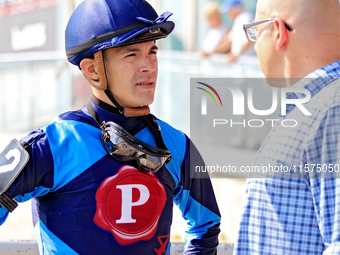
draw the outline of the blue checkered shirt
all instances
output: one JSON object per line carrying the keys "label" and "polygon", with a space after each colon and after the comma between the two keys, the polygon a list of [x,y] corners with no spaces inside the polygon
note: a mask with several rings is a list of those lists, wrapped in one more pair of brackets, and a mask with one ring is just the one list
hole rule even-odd
{"label": "blue checkered shirt", "polygon": [[[309,116],[304,115],[300,109],[294,105],[287,105],[287,116],[279,116],[280,120],[271,130],[256,156],[255,165],[288,166],[290,171],[279,178],[248,178],[246,188],[246,198],[243,206],[239,232],[233,255],[246,254],[309,254],[340,254],[340,178],[323,178],[325,173],[337,173],[340,177],[340,61],[326,66],[309,75],[292,86],[294,88],[307,89],[311,94],[311,98],[304,106],[313,115]],[[283,127],[280,122],[285,119],[292,119],[297,121],[298,125],[294,128]],[[300,98],[306,96],[295,92],[291,97]]]}

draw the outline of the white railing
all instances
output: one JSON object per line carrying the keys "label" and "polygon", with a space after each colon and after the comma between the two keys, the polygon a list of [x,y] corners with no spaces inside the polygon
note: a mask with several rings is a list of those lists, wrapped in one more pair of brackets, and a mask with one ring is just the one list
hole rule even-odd
{"label": "white railing", "polygon": [[[0,254],[3,255],[15,255],[19,254],[28,255],[39,255],[38,246],[38,245],[36,241],[0,241]],[[232,255],[233,249],[233,245],[231,244],[227,244],[223,243],[218,246],[218,252],[216,252],[220,255]],[[172,243],[171,246],[171,255],[182,255],[183,251],[184,243]]]}
{"label": "white railing", "polygon": [[0,131],[5,131],[18,132],[32,129],[47,123],[58,113],[70,109],[72,102],[72,90],[73,76],[70,68],[65,59],[65,54],[61,52],[27,52],[29,53],[5,54],[0,54]]}

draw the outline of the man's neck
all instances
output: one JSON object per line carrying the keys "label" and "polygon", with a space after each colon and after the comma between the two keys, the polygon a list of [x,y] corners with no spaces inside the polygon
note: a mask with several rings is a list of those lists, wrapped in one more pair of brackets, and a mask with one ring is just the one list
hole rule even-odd
{"label": "man's neck", "polygon": [[99,107],[109,112],[119,115],[121,115],[118,110],[112,103],[110,105],[110,102],[106,102],[100,99],[93,93],[92,93],[91,97],[91,101]]}
{"label": "man's neck", "polygon": [[92,89],[92,95],[94,96],[99,100],[115,108],[116,108],[115,106],[107,96],[104,91],[99,91],[96,89]]}

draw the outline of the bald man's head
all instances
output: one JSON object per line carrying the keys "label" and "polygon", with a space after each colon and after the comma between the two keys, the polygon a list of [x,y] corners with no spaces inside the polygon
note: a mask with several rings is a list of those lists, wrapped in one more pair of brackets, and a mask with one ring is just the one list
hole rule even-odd
{"label": "bald man's head", "polygon": [[272,18],[279,17],[286,21],[286,22],[295,26],[301,27],[305,26],[310,27],[321,24],[333,24],[333,26],[329,26],[334,30],[338,30],[334,24],[335,23],[339,26],[340,18],[340,5],[339,0],[271,0],[258,0],[257,7],[256,16],[256,20],[260,20],[266,18]]}
{"label": "bald man's head", "polygon": [[[340,5],[339,0],[258,0],[255,20],[258,21],[269,19],[275,19],[276,21],[261,32],[262,40],[259,38],[255,48],[259,56],[261,65],[272,66],[273,63],[265,63],[271,59],[276,59],[275,64],[278,65],[275,76],[300,78],[326,65],[340,60],[340,52],[339,48],[340,42]],[[275,51],[271,50],[267,55],[265,59],[261,59],[266,48],[274,44]],[[282,24],[289,25],[293,31],[288,31],[282,28]]]}

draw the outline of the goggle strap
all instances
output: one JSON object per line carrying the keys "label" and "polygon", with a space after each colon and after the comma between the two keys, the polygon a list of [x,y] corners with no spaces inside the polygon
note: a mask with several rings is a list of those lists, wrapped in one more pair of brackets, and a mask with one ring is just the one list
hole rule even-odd
{"label": "goggle strap", "polygon": [[94,119],[96,121],[100,128],[102,126],[103,122],[102,120],[95,111],[93,107],[90,99],[89,99],[86,105],[87,108],[89,112]]}
{"label": "goggle strap", "polygon": [[168,150],[165,144],[164,143],[159,127],[156,122],[154,118],[151,114],[144,116],[144,119],[148,127],[149,127],[155,138],[156,144],[158,148],[162,148],[163,149]]}

